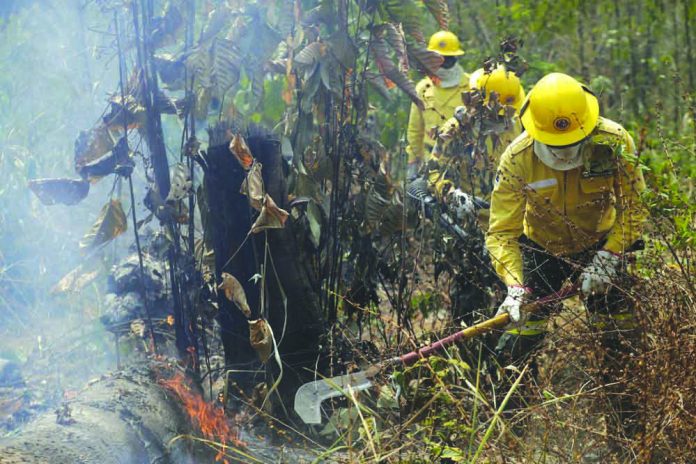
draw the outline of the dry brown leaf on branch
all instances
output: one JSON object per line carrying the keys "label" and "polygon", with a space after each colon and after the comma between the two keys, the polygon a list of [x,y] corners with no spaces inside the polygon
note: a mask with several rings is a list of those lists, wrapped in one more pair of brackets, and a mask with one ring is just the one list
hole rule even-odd
{"label": "dry brown leaf on branch", "polygon": [[125,232],[127,229],[127,219],[120,200],[110,200],[110,202],[103,207],[97,220],[80,241],[79,246],[84,251],[90,250],[106,243]]}
{"label": "dry brown leaf on branch", "polygon": [[87,131],[81,131],[75,142],[74,149],[74,160],[76,170],[97,159],[113,149],[115,145],[114,140],[107,126],[103,124],[100,124]]}
{"label": "dry brown leaf on branch", "polygon": [[248,170],[253,166],[254,158],[246,142],[242,136],[238,134],[235,134],[232,139],[229,145],[229,149],[243,168],[246,170]]}
{"label": "dry brown leaf on branch", "polygon": [[249,321],[250,341],[251,345],[257,353],[261,361],[264,363],[268,360],[273,352],[273,336],[267,321],[263,319],[256,319],[258,320]]}
{"label": "dry brown leaf on branch", "polygon": [[169,201],[178,201],[183,199],[192,194],[192,186],[193,186],[190,175],[189,169],[185,164],[180,162],[173,167],[171,174],[171,187],[166,200]]}
{"label": "dry brown leaf on branch", "polygon": [[255,209],[259,211],[262,209],[264,196],[264,185],[262,175],[262,164],[259,162],[254,162],[245,179],[241,184],[240,193],[248,196],[251,206]]}
{"label": "dry brown leaf on branch", "polygon": [[259,216],[251,227],[251,233],[256,233],[268,229],[272,229],[283,228],[289,214],[288,212],[278,207],[271,197],[267,193],[264,198],[264,204]]}
{"label": "dry brown leaf on branch", "polygon": [[71,292],[75,293],[80,291],[95,279],[99,274],[99,269],[86,270],[84,265],[80,265],[64,276],[56,285],[51,288],[50,293],[55,294],[66,293]]}
{"label": "dry brown leaf on branch", "polygon": [[245,292],[240,282],[235,277],[228,273],[222,273],[222,283],[218,285],[218,289],[223,290],[227,299],[235,303],[247,318],[251,317],[251,311],[247,301]]}
{"label": "dry brown leaf on branch", "polygon": [[28,186],[44,205],[53,205],[57,203],[68,205],[73,205],[78,203],[88,195],[90,186],[89,182],[81,179],[49,178],[51,179],[33,179],[28,182]]}

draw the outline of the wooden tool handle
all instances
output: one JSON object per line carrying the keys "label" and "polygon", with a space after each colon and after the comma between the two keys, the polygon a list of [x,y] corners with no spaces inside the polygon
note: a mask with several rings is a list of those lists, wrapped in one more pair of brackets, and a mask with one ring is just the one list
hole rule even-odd
{"label": "wooden tool handle", "polygon": [[[393,361],[398,361],[406,365],[414,364],[418,359],[427,357],[461,340],[468,339],[495,329],[502,328],[509,324],[510,320],[509,314],[504,313],[469,327],[437,341],[431,344],[393,359]],[[532,313],[549,303],[565,299],[576,294],[578,289],[574,286],[567,286],[562,288],[559,292],[555,293],[521,306],[523,311]]]}

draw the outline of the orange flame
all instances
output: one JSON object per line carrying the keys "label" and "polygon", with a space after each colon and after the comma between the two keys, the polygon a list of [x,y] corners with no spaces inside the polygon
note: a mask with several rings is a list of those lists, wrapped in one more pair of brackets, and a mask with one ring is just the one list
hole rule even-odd
{"label": "orange flame", "polygon": [[175,394],[180,400],[193,425],[199,429],[204,438],[219,444],[220,448],[215,458],[216,462],[229,463],[224,457],[227,445],[246,446],[239,438],[238,431],[231,426],[228,420],[223,407],[206,402],[199,393],[193,389],[185,376],[178,372],[171,379],[160,381],[163,386]]}

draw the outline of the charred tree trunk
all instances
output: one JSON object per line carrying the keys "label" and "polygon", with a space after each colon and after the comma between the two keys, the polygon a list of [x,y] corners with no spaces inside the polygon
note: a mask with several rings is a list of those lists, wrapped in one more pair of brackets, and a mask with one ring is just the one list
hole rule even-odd
{"label": "charred tree trunk", "polygon": [[[318,284],[313,281],[307,262],[302,260],[302,249],[293,232],[293,220],[291,215],[284,229],[267,231],[271,258],[265,271],[266,283],[267,318],[273,329],[283,364],[283,380],[280,386],[281,396],[290,398],[300,383],[311,377],[319,355],[320,338],[325,332],[324,318],[320,306]],[[210,148],[205,158],[204,183],[208,208],[207,221],[215,254],[216,276],[219,282],[223,272],[230,273],[238,279],[244,288],[253,318],[260,317],[260,285],[254,284],[252,277],[261,271],[265,247],[264,233],[246,238],[252,223],[252,211],[247,197],[239,192],[246,174],[229,150],[227,141]],[[228,369],[255,370],[260,368],[260,363],[249,342],[248,320],[235,305],[223,297],[219,297],[219,321]],[[280,208],[289,210],[286,179],[278,140],[266,134],[247,134],[247,142],[253,155],[263,166],[262,173],[266,190]],[[266,378],[252,373],[233,373],[232,377],[242,388],[247,389]],[[268,361],[276,379],[279,370],[272,359]],[[287,308],[284,303],[283,294],[287,299]]]}
{"label": "charred tree trunk", "polygon": [[0,441],[0,464],[40,464],[44,463],[61,464],[85,463],[91,464],[148,463],[180,463],[190,464],[214,461],[215,453],[205,445],[197,445],[187,440],[173,440],[176,436],[194,433],[188,419],[181,409],[180,401],[158,384],[153,372],[143,366],[104,378],[88,387],[75,399],[55,412],[46,413],[14,436]]}

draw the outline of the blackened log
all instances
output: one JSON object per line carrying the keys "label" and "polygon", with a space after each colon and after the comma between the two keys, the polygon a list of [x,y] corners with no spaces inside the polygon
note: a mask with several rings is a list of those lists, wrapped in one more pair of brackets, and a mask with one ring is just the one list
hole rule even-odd
{"label": "blackened log", "polygon": [[[299,384],[313,378],[313,372],[320,352],[320,338],[325,334],[325,319],[320,308],[319,285],[312,278],[308,261],[301,259],[304,254],[294,236],[291,215],[285,228],[267,231],[274,269],[270,264],[266,272],[268,318],[274,332],[284,366],[283,381],[279,388],[284,399],[290,399]],[[259,316],[260,286],[250,282],[251,277],[261,271],[264,249],[264,234],[259,234],[244,242],[251,225],[254,214],[247,197],[239,192],[246,174],[227,147],[229,139],[209,149],[205,161],[206,165],[204,182],[209,210],[206,215],[215,253],[217,278],[219,282],[223,271],[232,274],[242,283],[255,318]],[[266,190],[279,207],[288,210],[287,186],[279,140],[256,129],[245,134],[247,143],[253,155],[263,166],[262,172]],[[224,298],[219,299],[220,310],[219,319],[227,364],[233,368],[260,367],[248,340],[248,323],[240,310]],[[238,375],[233,376],[241,386],[260,381],[264,377]],[[269,365],[275,376],[279,374],[277,365],[271,360]],[[283,301],[282,292],[287,296],[287,309]]]}
{"label": "blackened log", "polygon": [[159,385],[154,372],[142,365],[97,381],[81,392],[79,396],[61,409],[61,415],[48,411],[16,434],[0,441],[0,464],[65,464],[86,463],[93,464],[146,463],[180,463],[190,464],[214,461],[215,453],[207,446],[183,439],[171,441],[179,435],[196,434],[182,409],[179,399]]}

